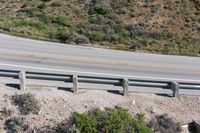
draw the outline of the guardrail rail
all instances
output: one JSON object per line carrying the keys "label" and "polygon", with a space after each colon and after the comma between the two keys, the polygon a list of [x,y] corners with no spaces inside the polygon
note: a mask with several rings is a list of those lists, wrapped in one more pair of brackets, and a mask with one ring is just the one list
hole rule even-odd
{"label": "guardrail rail", "polygon": [[129,92],[129,88],[130,86],[139,87],[152,87],[166,89],[170,89],[172,92],[173,97],[179,97],[179,90],[182,89],[196,90],[200,90],[200,83],[181,81],[170,81],[166,80],[150,79],[145,79],[132,78],[122,77],[110,76],[92,75],[72,73],[68,74],[53,73],[49,73],[32,71],[30,71],[8,70],[0,69],[0,77],[6,77],[13,78],[19,80],[20,91],[21,90],[26,90],[27,86],[27,80],[31,79],[32,80],[43,80],[59,82],[59,81],[63,81],[67,83],[72,83],[72,87],[71,90],[76,94],[79,90],[79,83],[97,84],[102,85],[109,85],[118,86],[122,87],[121,91],[122,91],[124,96],[126,96]]}

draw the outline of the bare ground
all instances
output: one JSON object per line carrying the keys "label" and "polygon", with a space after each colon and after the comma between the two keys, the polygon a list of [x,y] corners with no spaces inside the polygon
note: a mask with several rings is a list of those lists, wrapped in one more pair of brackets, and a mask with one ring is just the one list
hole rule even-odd
{"label": "bare ground", "polygon": [[[19,115],[17,108],[11,104],[10,100],[10,96],[16,93],[20,94],[21,93],[30,92],[35,95],[40,102],[42,108],[38,115],[31,114],[26,117],[27,121],[31,127],[40,127],[49,125],[52,126],[56,123],[61,121],[70,117],[71,113],[75,111],[78,112],[83,112],[91,109],[92,108],[98,107],[102,108],[107,107],[121,106],[128,109],[130,113],[134,115],[140,112],[144,112],[146,117],[147,122],[154,116],[158,114],[162,114],[166,113],[175,120],[181,124],[185,124],[190,122],[193,120],[200,120],[200,97],[196,96],[182,96],[178,99],[166,96],[161,96],[153,94],[135,93],[131,93],[129,96],[125,97],[121,95],[110,93],[105,91],[87,90],[81,90],[78,94],[74,94],[68,91],[58,90],[54,88],[39,88],[29,91],[21,92],[15,89],[2,86],[0,89],[0,110],[5,107],[14,111],[13,115]],[[4,119],[0,119],[0,132],[3,132],[3,127]]]}

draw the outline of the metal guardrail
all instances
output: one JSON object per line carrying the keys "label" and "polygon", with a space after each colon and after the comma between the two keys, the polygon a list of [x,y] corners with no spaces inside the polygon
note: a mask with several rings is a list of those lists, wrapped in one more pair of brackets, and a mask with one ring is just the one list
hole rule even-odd
{"label": "metal guardrail", "polygon": [[73,85],[72,89],[74,93],[77,93],[79,88],[78,84],[80,83],[99,84],[109,85],[120,86],[123,88],[123,95],[127,95],[129,91],[129,87],[131,86],[148,87],[154,87],[159,88],[168,89],[172,90],[173,96],[174,97],[179,97],[179,90],[182,89],[196,90],[200,90],[200,83],[190,82],[176,81],[172,81],[153,79],[138,79],[134,78],[118,77],[112,76],[114,77],[98,76],[91,76],[79,74],[64,74],[52,73],[38,72],[10,70],[6,70],[0,69],[0,77],[9,77],[17,79],[19,79],[20,90],[26,90],[27,85],[26,81],[29,79],[35,80],[62,81],[69,83],[72,83]]}

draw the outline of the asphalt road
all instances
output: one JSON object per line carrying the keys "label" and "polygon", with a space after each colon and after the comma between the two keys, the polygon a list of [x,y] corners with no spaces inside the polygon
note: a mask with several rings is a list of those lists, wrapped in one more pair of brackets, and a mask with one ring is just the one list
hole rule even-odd
{"label": "asphalt road", "polygon": [[171,56],[152,54],[129,52],[123,51],[119,51],[96,48],[77,46],[62,44],[57,44],[48,42],[38,41],[8,36],[9,35],[0,34],[0,68],[8,68],[15,67],[20,68],[39,69],[43,71],[51,70],[65,72],[65,71],[80,72],[98,74],[112,74],[126,76],[151,77],[154,78],[186,80],[191,80],[200,81],[200,57]]}

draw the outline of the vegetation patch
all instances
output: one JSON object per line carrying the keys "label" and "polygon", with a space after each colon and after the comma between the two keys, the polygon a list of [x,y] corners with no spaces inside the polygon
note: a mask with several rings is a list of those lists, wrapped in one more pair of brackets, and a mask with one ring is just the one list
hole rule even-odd
{"label": "vegetation patch", "polygon": [[5,126],[5,130],[7,130],[7,133],[19,133],[27,130],[29,126],[25,123],[25,119],[22,117],[10,117],[10,118],[6,120],[4,124]]}
{"label": "vegetation patch", "polygon": [[55,1],[51,3],[51,6],[55,7],[59,7],[62,6],[62,3],[58,1]]}
{"label": "vegetation patch", "polygon": [[151,120],[150,125],[153,129],[154,132],[159,133],[177,133],[181,131],[181,127],[180,127],[179,123],[177,123],[171,118],[169,118],[167,114],[163,114],[165,115],[160,115],[155,117],[155,118]]}
{"label": "vegetation patch", "polygon": [[78,44],[80,45],[85,43],[99,45],[117,49],[133,51],[144,51],[156,53],[180,55],[197,56],[200,54],[200,25],[199,4],[198,0],[156,0],[152,1],[146,0],[142,1],[124,0],[77,0],[69,1],[47,0],[22,0],[18,1],[8,0],[3,0],[0,4],[0,28],[4,31],[17,35],[35,38],[39,38],[48,39],[54,41],[59,41],[65,43]]}
{"label": "vegetation patch", "polygon": [[75,127],[81,132],[108,132],[112,133],[119,132],[137,132],[150,133],[151,131],[152,130],[148,128],[145,123],[143,114],[140,114],[135,117],[130,116],[130,115],[127,110],[119,107],[117,107],[113,109],[109,108],[107,108],[104,110],[96,109],[88,113],[83,114],[75,113],[73,114],[74,122]]}
{"label": "vegetation patch", "polygon": [[37,114],[40,110],[40,106],[38,101],[35,97],[35,96],[29,93],[25,93],[27,94],[19,94],[21,95],[17,94],[13,95],[11,99],[13,104],[17,106],[18,106],[19,109],[22,114],[26,115],[30,113]]}
{"label": "vegetation patch", "polygon": [[95,109],[88,112],[82,114],[74,112],[70,120],[66,121],[64,121],[51,128],[49,127],[43,128],[36,131],[40,133],[49,131],[57,133],[72,133],[76,132],[85,133],[101,133],[99,132],[108,133],[150,133],[152,132],[150,128],[148,127],[147,126],[144,120],[144,115],[142,114],[138,114],[137,116],[133,117],[129,114],[127,110],[120,107],[115,107],[117,108],[106,108],[105,110]]}
{"label": "vegetation patch", "polygon": [[12,110],[7,108],[3,108],[0,112],[1,115],[0,116],[5,117],[5,118],[11,116],[13,112]]}

